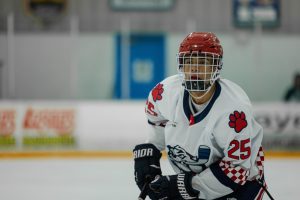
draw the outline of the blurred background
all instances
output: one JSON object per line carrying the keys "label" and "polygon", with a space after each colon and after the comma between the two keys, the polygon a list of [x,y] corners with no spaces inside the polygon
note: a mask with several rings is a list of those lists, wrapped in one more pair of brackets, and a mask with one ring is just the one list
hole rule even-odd
{"label": "blurred background", "polygon": [[118,98],[127,99],[144,99],[151,88],[160,80],[167,76],[177,73],[175,54],[177,53],[179,44],[187,34],[193,31],[210,31],[216,33],[220,39],[224,48],[224,67],[223,76],[236,82],[244,88],[253,101],[281,101],[286,91],[291,84],[294,74],[299,71],[300,22],[300,15],[298,11],[300,4],[297,0],[280,1],[276,0],[212,0],[191,0],[187,1],[171,0],[163,0],[159,1],[151,0],[41,0],[0,0],[0,27],[1,35],[0,39],[1,79],[1,99],[26,100],[104,100],[109,100]]}
{"label": "blurred background", "polygon": [[[264,144],[268,157],[293,158],[300,158],[300,55],[300,25],[300,0],[138,0],[0,0],[0,157],[5,159],[44,158],[55,157],[70,158],[130,158],[130,152],[135,144],[143,142],[147,136],[147,123],[144,113],[144,104],[150,90],[160,81],[166,77],[177,73],[176,54],[180,43],[187,34],[194,31],[213,32],[220,38],[224,51],[224,64],[221,76],[237,83],[246,91],[253,104],[254,114],[257,120],[264,128]],[[9,162],[4,168],[3,172],[13,168]],[[17,181],[11,180],[12,186]]]}

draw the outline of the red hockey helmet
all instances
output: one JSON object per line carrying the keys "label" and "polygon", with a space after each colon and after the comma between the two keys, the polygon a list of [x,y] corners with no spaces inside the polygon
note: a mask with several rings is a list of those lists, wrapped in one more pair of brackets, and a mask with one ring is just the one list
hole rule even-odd
{"label": "red hockey helmet", "polygon": [[181,42],[177,56],[177,58],[179,73],[183,79],[183,84],[186,90],[190,92],[204,92],[208,91],[215,81],[220,78],[220,70],[222,69],[222,65],[223,49],[218,38],[217,38],[215,34],[208,32],[192,32]]}
{"label": "red hockey helmet", "polygon": [[203,52],[216,54],[220,56],[221,58],[223,55],[223,49],[221,45],[219,40],[214,33],[208,32],[192,32],[184,39],[180,45],[179,52],[180,53],[190,53],[194,52],[203,53]]}

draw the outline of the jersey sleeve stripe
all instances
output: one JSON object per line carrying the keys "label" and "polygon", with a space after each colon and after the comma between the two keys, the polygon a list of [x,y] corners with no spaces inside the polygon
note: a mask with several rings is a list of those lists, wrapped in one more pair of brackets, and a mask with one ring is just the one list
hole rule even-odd
{"label": "jersey sleeve stripe", "polygon": [[215,163],[211,165],[210,168],[213,174],[219,181],[221,183],[226,186],[230,188],[234,191],[239,187],[239,184],[236,183],[227,176],[224,172],[219,165],[219,163]]}
{"label": "jersey sleeve stripe", "polygon": [[156,123],[152,122],[149,120],[148,119],[148,124],[155,126],[165,127],[166,126],[166,122],[160,122]]}
{"label": "jersey sleeve stripe", "polygon": [[261,188],[258,194],[255,199],[256,200],[262,200],[264,192],[264,190],[265,189]]}
{"label": "jersey sleeve stripe", "polygon": [[148,124],[153,125],[155,126],[156,124],[152,122],[149,120],[148,119]]}
{"label": "jersey sleeve stripe", "polygon": [[259,171],[259,178],[262,178],[264,170],[264,154],[262,146],[259,148],[259,151],[256,158],[256,164]]}
{"label": "jersey sleeve stripe", "polygon": [[226,161],[222,160],[219,164],[219,165],[224,173],[232,180],[236,183],[240,185],[244,185],[245,184],[250,173],[249,170],[246,170],[240,166],[233,166],[230,161]]}

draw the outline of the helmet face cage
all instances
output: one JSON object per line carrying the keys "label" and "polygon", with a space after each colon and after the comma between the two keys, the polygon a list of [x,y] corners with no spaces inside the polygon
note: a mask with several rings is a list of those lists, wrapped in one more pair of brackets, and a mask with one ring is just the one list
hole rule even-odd
{"label": "helmet face cage", "polygon": [[208,91],[215,81],[220,78],[220,71],[222,68],[222,57],[218,54],[207,52],[201,52],[195,51],[197,52],[182,52],[177,54],[178,71],[182,78],[183,84],[186,90],[190,92],[204,92]]}

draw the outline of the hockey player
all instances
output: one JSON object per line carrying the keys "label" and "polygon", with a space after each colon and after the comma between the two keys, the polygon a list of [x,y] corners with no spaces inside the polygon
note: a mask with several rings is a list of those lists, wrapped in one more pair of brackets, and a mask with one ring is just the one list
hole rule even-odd
{"label": "hockey player", "polygon": [[[151,199],[175,200],[180,199],[228,199],[247,200],[262,199],[264,182],[263,171],[264,154],[261,145],[263,134],[262,128],[254,119],[250,101],[245,92],[236,84],[220,77],[222,65],[223,50],[218,38],[212,33],[206,32],[193,32],[186,37],[180,45],[177,57],[179,74],[167,78],[156,85],[149,95],[146,105],[146,113],[151,131],[147,143],[137,145],[133,150],[134,158],[135,181],[141,190],[147,181],[151,181],[147,189],[147,193]],[[166,150],[168,159],[176,174],[164,176],[160,168],[161,150]]]}

